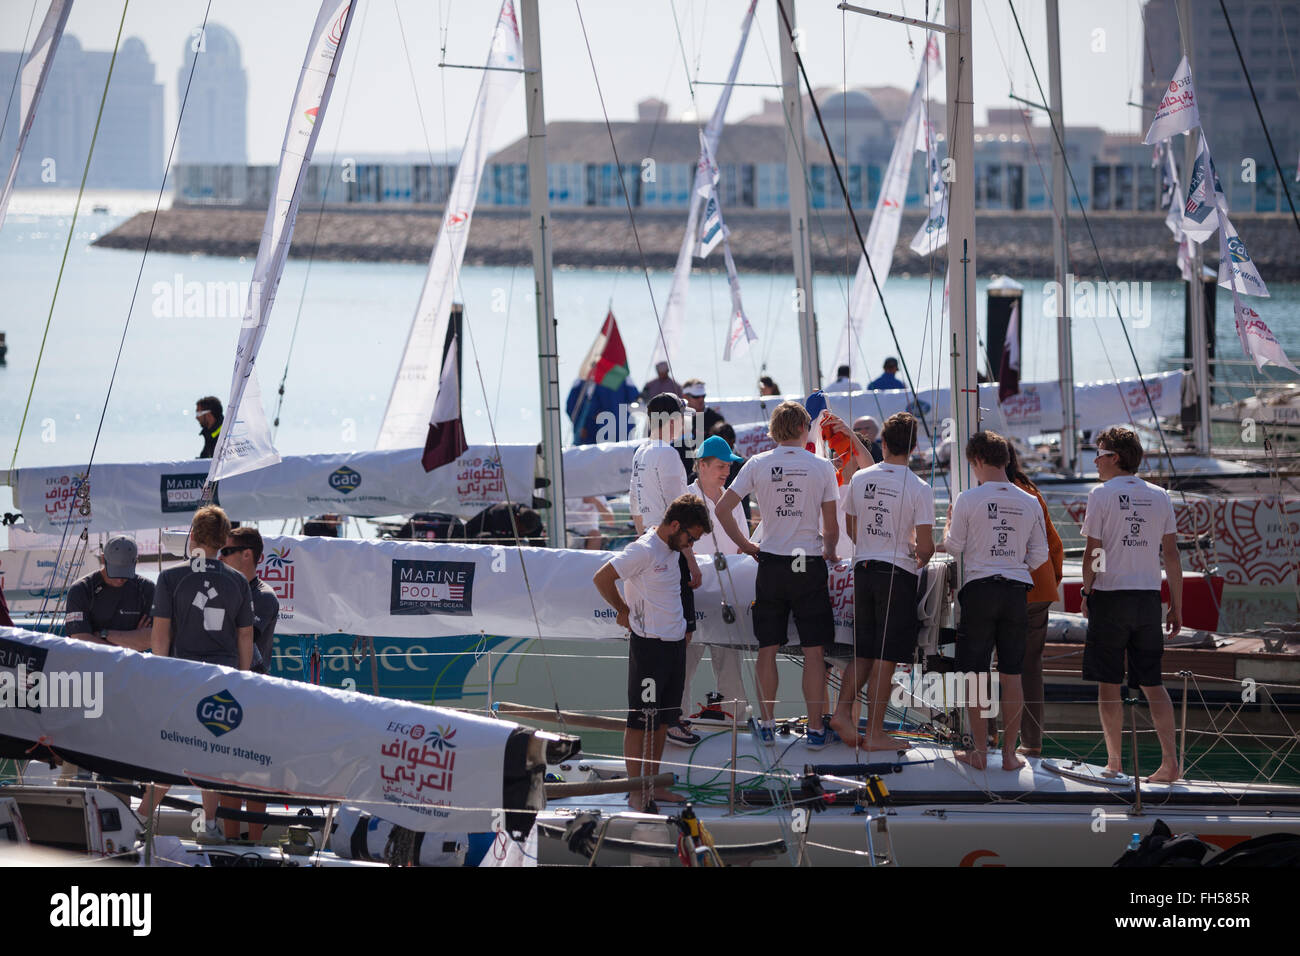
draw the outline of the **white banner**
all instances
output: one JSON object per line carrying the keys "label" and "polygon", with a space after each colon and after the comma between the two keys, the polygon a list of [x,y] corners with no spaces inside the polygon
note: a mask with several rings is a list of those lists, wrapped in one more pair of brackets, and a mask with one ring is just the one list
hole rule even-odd
{"label": "white banner", "polygon": [[1195,95],[1192,74],[1188,60],[1184,55],[1162,98],[1143,143],[1147,145],[1153,145],[1176,134],[1188,131],[1200,125],[1199,110]]}
{"label": "white banner", "polygon": [[[215,501],[235,520],[299,517],[323,513],[380,516],[437,510],[468,518],[489,506],[508,500],[531,505],[536,452],[534,443],[496,446],[474,445],[450,465],[425,473],[421,464],[422,448],[286,457],[278,465],[221,481]],[[28,527],[37,532],[62,532],[67,522],[74,537],[84,527],[96,532],[186,525],[199,505],[208,463],[201,460],[94,465],[88,509],[82,509],[74,492],[85,471],[70,466],[23,469],[14,472],[15,499]]]}
{"label": "white banner", "polygon": [[338,58],[347,36],[353,13],[352,0],[323,0],[311,35],[286,128],[274,191],[267,211],[237,349],[225,422],[213,453],[209,480],[213,481],[259,469],[280,461],[273,445],[254,367],[266,330],[292,238],[302,190],[335,80]]}
{"label": "white banner", "polygon": [[21,69],[20,78],[21,87],[18,140],[7,178],[0,196],[0,229],[3,226],[25,143],[35,118],[36,107],[40,98],[72,5],[72,0],[52,0],[31,50]]}
{"label": "white banner", "polygon": [[1200,243],[1205,241],[1215,233],[1219,225],[1217,210],[1220,204],[1227,205],[1205,136],[1202,130],[1197,153],[1189,176],[1187,197],[1183,209],[1182,227],[1183,233],[1189,240]]}
{"label": "white banner", "polygon": [[692,264],[692,254],[696,246],[702,197],[710,191],[709,186],[716,181],[716,167],[711,158],[716,156],[728,106],[755,12],[757,0],[751,0],[742,25],[742,35],[732,61],[727,80],[714,111],[703,133],[704,140],[698,160],[690,201],[687,223],[675,265],[672,284],[666,301],[652,358],[652,362],[668,361],[672,366],[675,356],[680,357],[680,341],[684,325],[686,298]]}
{"label": "white banner", "polygon": [[[927,38],[922,62],[906,113],[887,166],[865,241],[865,253],[860,258],[850,297],[848,315],[840,337],[833,366],[854,365],[855,343],[860,341],[876,300],[876,283],[883,290],[889,275],[902,217],[913,158],[917,145],[930,85],[940,68],[940,57],[937,40],[931,33]],[[874,268],[875,282],[871,279]]]}
{"label": "white banner", "polygon": [[522,59],[519,31],[512,0],[503,1],[488,56],[477,99],[400,364],[387,405],[376,446],[380,451],[424,444],[437,395],[451,307],[465,253],[484,167],[491,152],[491,143],[501,112],[519,82]]}
{"label": "white banner", "polygon": [[1246,355],[1253,360],[1259,370],[1263,369],[1264,365],[1270,362],[1300,374],[1300,370],[1290,361],[1282,347],[1268,326],[1256,311],[1247,304],[1240,301],[1234,287],[1233,291],[1235,326],[1241,346]]}
{"label": "white banner", "polygon": [[521,730],[516,724],[476,715],[238,671],[231,668],[151,655],[10,628],[0,628],[0,735],[45,745],[79,763],[87,755],[172,778],[233,784],[249,789],[346,800],[390,821],[415,830],[484,832],[492,829],[493,810],[504,806],[507,739]]}
{"label": "white banner", "polygon": [[1220,207],[1219,211],[1221,234],[1218,285],[1243,294],[1264,297],[1270,297],[1267,288],[1236,229],[1232,224],[1225,207]]}

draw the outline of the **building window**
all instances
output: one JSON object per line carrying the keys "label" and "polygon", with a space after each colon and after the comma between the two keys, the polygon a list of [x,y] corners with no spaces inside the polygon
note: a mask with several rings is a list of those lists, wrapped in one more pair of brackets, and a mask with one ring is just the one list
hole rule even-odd
{"label": "building window", "polygon": [[1111,168],[1106,165],[1093,165],[1092,170],[1092,200],[1091,205],[1093,210],[1103,211],[1111,209]]}

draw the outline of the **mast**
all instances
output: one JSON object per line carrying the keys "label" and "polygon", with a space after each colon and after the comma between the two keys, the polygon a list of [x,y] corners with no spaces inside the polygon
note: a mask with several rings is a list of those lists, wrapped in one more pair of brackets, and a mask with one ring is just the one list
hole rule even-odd
{"label": "mast", "polygon": [[801,363],[801,380],[804,393],[809,394],[821,385],[812,284],[813,276],[811,242],[809,227],[811,217],[805,172],[805,157],[804,124],[794,45],[797,41],[789,38],[797,36],[794,0],[778,0],[778,37],[780,37],[783,109],[786,122],[787,179],[792,235],[796,314],[799,328]]}
{"label": "mast", "polygon": [[973,147],[973,82],[971,34],[971,0],[948,0],[944,20],[952,32],[945,34],[947,134],[949,156],[954,164],[955,177],[949,188],[949,243],[951,375],[951,414],[954,422],[950,475],[952,497],[974,485],[964,454],[964,446],[970,435],[980,428],[977,367],[978,362]]}
{"label": "mast", "polygon": [[538,345],[539,378],[542,418],[542,476],[549,480],[550,517],[546,524],[549,547],[559,548],[566,543],[565,505],[561,437],[561,404],[558,374],[558,345],[553,293],[545,123],[538,8],[537,0],[521,0],[523,53],[524,57],[528,148],[528,173]]}
{"label": "mast", "polygon": [[[1194,448],[1200,454],[1209,454],[1211,449],[1210,434],[1210,398],[1208,345],[1201,243],[1188,242],[1192,277],[1188,284],[1190,336],[1192,347],[1191,357],[1197,397],[1197,421],[1193,435]],[[1194,77],[1195,63],[1192,38],[1193,32],[1191,24],[1192,10],[1188,0],[1178,0],[1178,11],[1180,26],[1186,32],[1181,35],[1183,52]],[[1197,151],[1198,137],[1190,134],[1185,136],[1184,168],[1189,182]],[[1215,183],[1209,181],[1209,195],[1213,198]]]}
{"label": "mast", "polygon": [[1070,476],[1078,473],[1078,435],[1075,425],[1074,376],[1072,348],[1071,303],[1067,295],[1068,243],[1067,219],[1069,208],[1066,189],[1062,84],[1061,80],[1058,0],[1047,0],[1047,41],[1049,72],[1050,116],[1054,127],[1052,175],[1053,204],[1056,214],[1053,218],[1053,241],[1055,268],[1057,316],[1058,368],[1062,400],[1063,424],[1060,449],[1062,470]]}

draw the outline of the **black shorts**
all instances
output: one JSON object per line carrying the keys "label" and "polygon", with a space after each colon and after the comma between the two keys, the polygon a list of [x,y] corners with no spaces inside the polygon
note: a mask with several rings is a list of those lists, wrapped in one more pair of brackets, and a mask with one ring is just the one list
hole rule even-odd
{"label": "black shorts", "polygon": [[686,623],[686,633],[690,634],[696,630],[696,616],[693,590],[690,586],[690,566],[684,554],[679,552],[679,566],[681,578],[681,599],[683,612]]}
{"label": "black shorts", "polygon": [[855,656],[864,659],[904,662],[913,660],[918,638],[917,601],[918,577],[891,563],[875,560],[857,563],[854,568],[854,638]]}
{"label": "black shorts", "polygon": [[[833,647],[835,631],[834,614],[828,587],[828,565],[824,558],[811,556],[797,557],[759,552],[755,585],[756,598],[752,606],[754,634],[760,647],[783,646],[788,643],[788,627],[791,613],[794,619],[801,647]],[[803,561],[803,570],[796,570],[795,561]]]}
{"label": "black shorts", "polygon": [[[644,730],[677,723],[681,715],[681,703],[685,681],[686,641],[664,641],[640,636],[632,631],[629,646],[627,692],[628,705],[627,726],[634,729]],[[652,711],[647,725],[647,708]],[[651,685],[644,684],[646,680],[654,681]]]}
{"label": "black shorts", "polygon": [[1027,640],[1027,595],[1030,585],[997,577],[986,577],[970,582],[962,588],[959,594],[962,616],[957,635],[956,667],[958,671],[980,673],[989,672],[993,652],[996,646],[999,673],[1011,676],[1021,675]]}
{"label": "black shorts", "polygon": [[1162,685],[1161,665],[1164,645],[1161,615],[1161,592],[1153,590],[1094,590],[1087,598],[1089,616],[1082,671],[1084,680],[1120,685],[1124,679],[1126,653],[1128,666],[1128,683],[1130,687],[1153,687]]}

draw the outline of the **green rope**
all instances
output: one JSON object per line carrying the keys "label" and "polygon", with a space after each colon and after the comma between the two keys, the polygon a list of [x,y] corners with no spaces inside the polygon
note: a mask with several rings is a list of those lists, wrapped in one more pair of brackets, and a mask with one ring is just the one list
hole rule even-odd
{"label": "green rope", "polygon": [[69,231],[39,350],[26,403],[15,443],[10,469],[14,470],[22,435],[28,415],[41,362],[73,236],[85,188],[89,170],[120,42],[129,0],[124,0],[123,10],[91,140]]}

